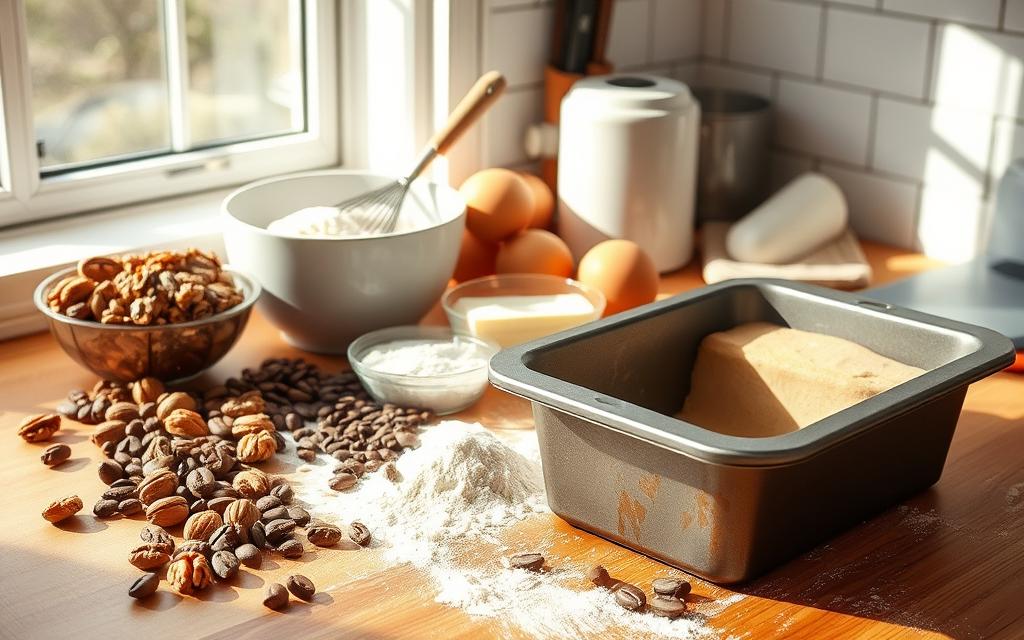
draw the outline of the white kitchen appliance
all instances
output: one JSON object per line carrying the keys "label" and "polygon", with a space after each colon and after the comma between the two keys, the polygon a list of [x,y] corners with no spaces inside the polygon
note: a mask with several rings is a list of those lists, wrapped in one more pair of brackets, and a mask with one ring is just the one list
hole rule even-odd
{"label": "white kitchen appliance", "polygon": [[700,107],[685,83],[652,75],[614,75],[587,77],[576,82],[561,103],[558,163],[558,233],[567,243],[577,260],[596,243],[613,238],[629,239],[641,246],[650,256],[659,272],[671,271],[688,263],[692,253],[700,113]]}

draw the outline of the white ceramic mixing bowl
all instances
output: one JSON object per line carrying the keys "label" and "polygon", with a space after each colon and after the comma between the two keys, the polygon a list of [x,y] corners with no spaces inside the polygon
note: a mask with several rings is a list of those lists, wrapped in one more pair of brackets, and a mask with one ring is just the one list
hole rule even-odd
{"label": "white ceramic mixing bowl", "polygon": [[255,276],[264,288],[258,306],[291,344],[308,351],[344,354],[349,343],[363,333],[389,326],[415,323],[437,302],[453,272],[458,255],[465,218],[465,203],[459,193],[450,187],[420,180],[413,183],[400,214],[406,219],[423,220],[423,229],[384,235],[340,238],[290,237],[267,232],[266,226],[272,221],[304,207],[333,204],[385,184],[394,178],[360,172],[332,170],[295,174],[251,183],[228,195],[222,206],[225,221],[224,237],[229,263]]}

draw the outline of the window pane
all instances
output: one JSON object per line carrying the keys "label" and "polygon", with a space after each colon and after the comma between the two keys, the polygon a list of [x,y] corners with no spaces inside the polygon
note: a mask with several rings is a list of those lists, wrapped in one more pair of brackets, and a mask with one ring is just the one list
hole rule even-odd
{"label": "window pane", "polygon": [[163,151],[169,148],[168,104],[160,0],[26,0],[29,54],[32,77],[34,119],[42,167],[53,169],[67,164],[104,160],[123,155]]}
{"label": "window pane", "polygon": [[304,105],[301,11],[300,2],[283,0],[186,0],[186,20],[189,78],[189,105],[190,137],[193,145],[203,145],[220,140],[263,136],[305,130]]}

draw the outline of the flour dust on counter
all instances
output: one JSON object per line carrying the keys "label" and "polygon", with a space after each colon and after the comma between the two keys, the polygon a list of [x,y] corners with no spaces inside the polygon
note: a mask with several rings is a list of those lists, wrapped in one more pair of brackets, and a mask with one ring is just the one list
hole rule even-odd
{"label": "flour dust on counter", "polygon": [[[633,637],[703,638],[716,636],[699,605],[688,616],[674,620],[622,609],[608,590],[584,587],[587,567],[569,558],[548,557],[550,569],[538,572],[501,565],[500,556],[525,551],[505,543],[502,535],[517,523],[539,514],[548,513],[536,437],[533,431],[492,432],[475,423],[447,420],[421,430],[421,446],[395,461],[396,473],[391,480],[384,474],[375,474],[351,491],[337,493],[326,489],[334,461],[322,455],[317,464],[301,465],[291,479],[297,499],[315,509],[325,521],[359,520],[371,528],[375,545],[388,564],[412,564],[425,574],[437,588],[436,602],[461,609],[472,616],[487,618],[507,633],[525,633],[534,637],[575,637],[621,629],[630,631]],[[733,603],[722,601],[719,611]]]}

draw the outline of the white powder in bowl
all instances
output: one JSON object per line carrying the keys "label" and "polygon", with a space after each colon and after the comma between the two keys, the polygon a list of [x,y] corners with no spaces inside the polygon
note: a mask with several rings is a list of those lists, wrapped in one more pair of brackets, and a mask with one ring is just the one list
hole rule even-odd
{"label": "white powder in bowl", "polygon": [[[300,209],[273,221],[267,226],[267,230],[278,235],[292,236],[335,238],[354,237],[375,235],[379,226],[380,211],[369,208],[360,208],[342,210],[332,206],[314,206]],[[396,223],[395,232],[407,232],[425,227],[422,217],[403,210]]]}
{"label": "white powder in bowl", "polygon": [[460,410],[474,403],[485,391],[487,384],[487,366],[492,350],[472,341],[455,337],[449,340],[397,340],[380,344],[368,350],[353,364],[364,386],[379,400],[400,405],[429,409],[440,415]]}
{"label": "white powder in bowl", "polygon": [[490,355],[484,348],[472,342],[462,340],[450,341],[397,340],[378,345],[361,357],[361,364],[377,372],[403,375],[428,377],[463,372],[481,368],[487,365]]}

